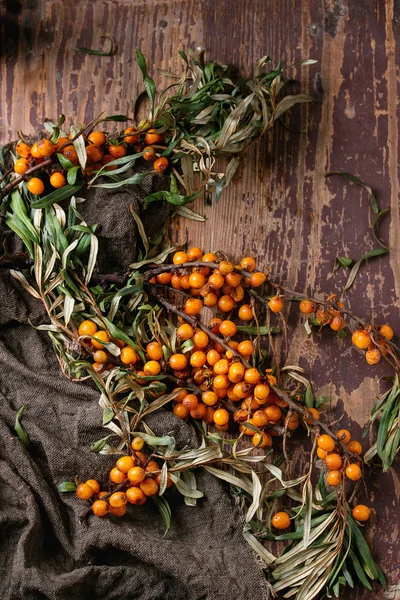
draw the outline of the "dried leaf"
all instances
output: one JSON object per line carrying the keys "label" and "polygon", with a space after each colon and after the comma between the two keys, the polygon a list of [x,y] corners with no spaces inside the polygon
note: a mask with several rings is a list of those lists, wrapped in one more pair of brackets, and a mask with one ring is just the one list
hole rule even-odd
{"label": "dried leaf", "polygon": [[15,422],[14,429],[21,443],[28,449],[30,445],[30,441],[28,436],[25,430],[21,424],[21,421],[22,415],[27,405],[23,405],[17,412]]}

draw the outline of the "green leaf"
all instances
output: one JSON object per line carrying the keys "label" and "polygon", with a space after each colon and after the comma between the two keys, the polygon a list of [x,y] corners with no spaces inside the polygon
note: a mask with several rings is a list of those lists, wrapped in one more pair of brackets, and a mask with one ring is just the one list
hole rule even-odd
{"label": "green leaf", "polygon": [[112,115],[98,121],[97,123],[106,122],[110,121],[113,122],[125,122],[131,119],[125,115]]}
{"label": "green leaf", "polygon": [[372,231],[375,239],[378,244],[384,248],[388,249],[388,248],[384,243],[379,240],[377,232],[378,225],[379,221],[383,216],[389,212],[390,212],[390,208],[386,208],[378,213],[375,218],[372,225]]}
{"label": "green leaf", "polygon": [[55,190],[49,194],[31,203],[32,208],[47,208],[55,203],[59,203],[68,198],[72,196],[82,188],[85,183],[83,181],[75,185],[67,185],[62,188]]}
{"label": "green leaf", "polygon": [[108,36],[100,36],[101,39],[108,39],[110,42],[110,47],[108,51],[104,51],[91,49],[90,48],[82,47],[75,48],[75,51],[77,51],[88,54],[92,55],[101,56],[112,56],[116,53],[117,47],[117,46],[113,40],[113,39]]}
{"label": "green leaf", "polygon": [[25,430],[21,424],[21,418],[26,406],[27,405],[23,405],[18,411],[16,416],[14,429],[20,441],[24,446],[28,448],[30,445],[30,441],[28,436]]}
{"label": "green leaf", "polygon": [[371,204],[371,208],[374,213],[377,214],[379,213],[379,206],[377,200],[373,191],[371,187],[363,182],[358,178],[346,172],[338,171],[332,171],[327,173],[326,172],[326,176],[338,175],[342,176],[352,183],[360,186],[364,188],[367,192],[370,198]]}
{"label": "green leaf", "polygon": [[342,257],[336,256],[334,268],[334,272],[341,266],[345,267],[349,267],[353,264],[353,260],[350,258],[346,257]]}
{"label": "green leaf", "polygon": [[307,408],[310,408],[314,407],[315,403],[315,398],[314,394],[312,390],[311,384],[309,383],[306,389],[305,400],[305,404]]}
{"label": "green leaf", "polygon": [[59,492],[64,493],[71,492],[75,492],[77,487],[76,483],[72,481],[65,481],[60,483],[57,487]]}
{"label": "green leaf", "polygon": [[[73,144],[77,153],[79,162],[82,169],[85,170],[86,166],[87,158],[86,148],[83,133],[82,133],[74,140]],[[74,138],[81,130],[75,126],[71,126],[71,133]]]}
{"label": "green leaf", "polygon": [[[146,171],[141,173],[136,173],[132,176],[124,180],[121,180],[114,183],[108,183],[93,185],[92,187],[98,188],[109,189],[115,189],[123,186],[128,185],[140,184],[144,178],[150,176],[150,171]],[[109,166],[110,162],[107,166]]]}
{"label": "green leaf", "polygon": [[202,191],[197,192],[188,196],[183,196],[177,193],[173,193],[168,191],[161,191],[159,192],[155,192],[149,195],[144,199],[145,203],[150,203],[156,201],[160,201],[165,200],[170,203],[176,206],[183,206],[188,203],[192,203],[197,198],[201,195]]}
{"label": "green leaf", "polygon": [[80,169],[80,166],[75,166],[73,167],[67,171],[67,180],[69,185],[74,185],[76,181],[78,173]]}
{"label": "green leaf", "polygon": [[106,444],[107,440],[115,434],[110,434],[105,437],[94,442],[90,445],[90,451],[94,453],[99,453],[102,451]]}
{"label": "green leaf", "polygon": [[118,339],[124,341],[128,345],[134,348],[144,362],[146,361],[144,354],[140,347],[128,336],[120,329],[105,317],[103,319],[107,326],[107,328],[113,338]]}
{"label": "green leaf", "polygon": [[165,526],[165,530],[164,537],[168,532],[170,528],[171,522],[171,511],[170,506],[167,500],[162,496],[152,496],[151,499],[155,503],[156,507],[162,518]]}
{"label": "green leaf", "polygon": [[139,67],[142,73],[144,83],[146,91],[150,101],[150,110],[152,114],[154,110],[154,103],[156,91],[156,87],[153,79],[148,76],[147,70],[147,66],[146,61],[142,52],[138,49],[136,49],[136,59]]}
{"label": "green leaf", "polygon": [[273,327],[261,326],[257,328],[256,326],[249,326],[245,325],[243,326],[237,326],[237,330],[243,333],[250,335],[268,335],[282,332],[280,327]]}
{"label": "green leaf", "polygon": [[63,154],[59,153],[57,153],[57,157],[60,163],[63,168],[64,169],[68,171],[70,169],[74,167],[73,163],[66,158]]}
{"label": "green leaf", "polygon": [[373,579],[378,579],[379,576],[377,566],[372,558],[371,553],[369,547],[356,523],[350,513],[350,510],[348,510],[347,515],[347,522],[350,528],[352,537],[354,540],[357,550],[361,557],[363,562],[368,568],[370,572]]}
{"label": "green leaf", "polygon": [[369,251],[360,259],[354,264],[350,272],[348,279],[344,288],[344,292],[345,291],[350,288],[354,281],[357,275],[359,269],[363,261],[367,259],[379,256],[388,254],[389,250],[386,248],[376,248]]}
{"label": "green leaf", "polygon": [[110,407],[108,407],[103,410],[102,424],[105,425],[112,421],[115,415],[115,414],[112,408]]}

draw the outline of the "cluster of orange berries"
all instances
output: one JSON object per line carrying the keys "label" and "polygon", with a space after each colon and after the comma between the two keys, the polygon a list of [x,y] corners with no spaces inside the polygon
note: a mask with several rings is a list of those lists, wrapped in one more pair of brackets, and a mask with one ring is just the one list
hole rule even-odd
{"label": "cluster of orange berries", "polygon": [[[356,329],[352,335],[352,343],[358,348],[366,351],[365,357],[369,365],[376,365],[381,359],[382,354],[387,353],[384,341],[380,349],[375,346],[371,339],[370,332],[366,329]],[[388,341],[392,340],[394,333],[393,329],[389,325],[385,324],[378,327],[379,334]]]}
{"label": "cluster of orange berries", "polygon": [[[358,481],[362,476],[362,472],[360,466],[355,462],[344,462],[335,442],[333,438],[326,434],[318,436],[317,443],[317,456],[323,460],[328,471],[326,478],[327,483],[333,487],[339,486],[343,478],[344,473],[349,480]],[[356,440],[352,440],[350,432],[346,429],[342,429],[335,434],[338,440],[344,444],[349,452],[355,455],[360,456],[362,452],[362,445]]]}
{"label": "cluster of orange berries", "polygon": [[[109,475],[110,485],[116,491],[101,491],[97,480],[91,479],[77,485],[76,492],[77,497],[83,500],[92,501],[91,509],[94,515],[102,517],[108,514],[120,517],[126,513],[127,504],[142,505],[146,502],[147,498],[158,494],[161,480],[161,466],[154,460],[149,460],[142,450],[144,446],[144,440],[139,435],[131,441],[132,454],[120,457],[116,462],[115,467],[111,469]],[[167,475],[166,488],[172,487],[173,483],[171,477]]]}
{"label": "cluster of orange berries", "polygon": [[[323,326],[328,325],[335,331],[341,331],[346,327],[346,322],[341,312],[331,307],[324,308],[316,305],[316,303],[308,299],[303,299],[299,304],[300,313],[307,315],[315,314],[315,318],[319,325]],[[352,335],[352,343],[358,348],[366,351],[366,359],[369,365],[374,365],[379,362],[383,353],[386,352],[385,348],[378,349],[371,339],[370,332],[366,329],[356,329]],[[389,341],[393,338],[394,334],[393,330],[388,324],[378,327],[378,331],[381,336]],[[344,309],[344,304],[338,300],[336,303],[339,308]]]}
{"label": "cluster of orange berries", "polygon": [[[219,259],[218,255],[212,252],[204,253],[199,247],[194,247],[185,252],[176,252],[173,257],[173,263],[178,267],[182,265],[181,269],[163,272],[151,279],[149,283],[155,283],[163,285],[169,285],[174,289],[187,291],[192,297],[185,302],[184,312],[190,316],[195,316],[199,314],[204,306],[211,308],[215,307],[223,313],[228,313],[234,310],[238,303],[242,302],[245,296],[246,288],[258,288],[267,280],[267,274],[260,272],[256,272],[256,264],[254,258],[250,257],[243,258],[240,265],[236,266],[229,261]],[[241,320],[246,321],[252,320],[254,316],[252,308],[249,304],[241,304],[238,315]],[[192,267],[186,263],[195,261],[202,263],[218,263],[218,268],[211,268],[205,265]]]}
{"label": "cluster of orange berries", "polygon": [[[86,146],[87,163],[85,174],[90,177],[96,172],[116,159],[124,157],[132,146],[135,152],[143,152],[143,158],[147,161],[153,161],[153,167],[157,172],[162,173],[168,168],[169,162],[167,158],[162,156],[157,157],[157,151],[154,145],[162,144],[164,140],[163,136],[157,133],[155,129],[149,129],[147,133],[137,131],[136,127],[130,127],[125,130],[118,143],[112,143],[107,139],[106,134],[100,131],[93,131],[85,138]],[[78,155],[75,147],[71,141],[72,135],[67,136],[60,136],[55,144],[47,139],[42,139],[31,146],[25,142],[21,141],[16,145],[16,151],[19,156],[14,165],[14,171],[19,175],[23,175],[32,167],[41,163],[55,154],[60,153],[74,166],[79,165]],[[56,189],[64,187],[68,183],[64,171],[56,169],[51,174],[49,180],[50,185]],[[27,183],[27,188],[33,195],[41,195],[45,189],[44,181],[39,177],[31,177]],[[116,165],[105,168],[109,170],[117,169]],[[140,139],[144,135],[144,143]]]}

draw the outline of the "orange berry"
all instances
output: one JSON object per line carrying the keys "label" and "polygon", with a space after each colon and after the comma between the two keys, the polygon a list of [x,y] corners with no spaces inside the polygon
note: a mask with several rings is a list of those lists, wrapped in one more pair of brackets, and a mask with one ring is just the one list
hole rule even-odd
{"label": "orange berry", "polygon": [[143,452],[139,451],[135,451],[135,457],[138,464],[143,466],[144,465],[145,465],[147,461],[147,457],[146,456]]}
{"label": "orange berry", "polygon": [[267,414],[266,414],[264,410],[260,410],[260,409],[255,411],[252,418],[254,423],[257,427],[263,427],[267,424],[268,420]]}
{"label": "orange berry", "polygon": [[311,414],[311,415],[313,418],[308,417],[304,418],[304,420],[307,424],[311,425],[314,423],[314,419],[319,420],[320,414],[318,410],[314,408],[307,408],[307,413]]}
{"label": "orange berry", "polygon": [[294,413],[289,416],[289,415],[286,416],[284,420],[284,424],[288,429],[292,431],[296,430],[299,426],[300,422],[299,417],[297,413]]}
{"label": "orange berry", "polygon": [[322,448],[317,448],[317,455],[320,459],[325,460],[328,455],[328,451],[327,453],[326,451],[321,449]]}
{"label": "orange berry", "polygon": [[280,313],[283,309],[284,308],[284,304],[283,299],[279,296],[275,296],[270,299],[269,303],[269,307],[273,313]]}
{"label": "orange berry", "polygon": [[258,402],[263,404],[266,402],[260,402],[262,401],[266,401],[270,392],[268,385],[267,385],[263,383],[256,385],[254,389],[254,396]]}
{"label": "orange berry", "polygon": [[93,496],[95,492],[91,486],[85,483],[81,483],[77,486],[76,491],[76,496],[80,499],[85,500],[89,500]]}
{"label": "orange berry", "polygon": [[366,351],[366,359],[368,364],[370,365],[374,365],[378,363],[381,359],[381,352],[376,348],[374,348]]}
{"label": "orange berry", "polygon": [[353,508],[352,513],[353,518],[361,522],[367,521],[370,517],[371,512],[369,508],[365,505],[358,505]]}
{"label": "orange berry", "polygon": [[196,271],[189,275],[189,280],[191,288],[195,289],[199,289],[203,288],[206,282],[206,278],[205,277],[202,273]]}
{"label": "orange berry", "polygon": [[216,393],[212,391],[204,391],[202,395],[202,402],[207,406],[211,406],[215,405],[218,401],[218,397]]}
{"label": "orange berry", "polygon": [[347,449],[351,452],[357,455],[361,455],[362,453],[362,445],[356,440],[351,440],[347,445]]}
{"label": "orange berry", "polygon": [[119,469],[115,467],[116,468],[111,469],[109,476],[111,481],[117,484],[123,483],[126,479],[126,474],[121,471],[119,471]]}
{"label": "orange berry", "polygon": [[219,259],[215,253],[211,252],[204,254],[201,260],[203,261],[201,262],[208,262],[206,263],[212,262],[210,263],[215,262]]}
{"label": "orange berry", "polygon": [[101,517],[106,515],[108,513],[109,507],[108,503],[106,501],[99,499],[101,500],[97,500],[92,504],[91,509],[94,515]]}
{"label": "orange berry", "polygon": [[76,149],[73,145],[67,145],[69,146],[65,146],[62,150],[62,154],[74,165],[78,165],[79,161]]}
{"label": "orange berry", "polygon": [[182,419],[184,419],[188,417],[189,413],[189,409],[187,409],[182,403],[178,403],[174,405],[173,410],[174,415]]}
{"label": "orange berry", "polygon": [[215,318],[211,319],[208,325],[209,330],[213,333],[218,334],[220,325],[222,323],[222,319],[218,318]]}
{"label": "orange berry", "polygon": [[256,433],[254,434],[252,438],[252,443],[254,447],[260,448],[271,447],[272,445],[272,438],[268,433],[264,432],[260,433],[262,434]]}
{"label": "orange berry", "polygon": [[342,469],[341,468],[343,463],[342,459],[340,455],[336,453],[332,453],[332,454],[327,455],[325,459],[325,463],[328,470],[333,471]]}
{"label": "orange berry", "polygon": [[214,349],[210,349],[207,353],[207,364],[213,367],[221,358],[221,356],[219,352]]}
{"label": "orange berry", "polygon": [[16,152],[23,158],[29,158],[31,153],[31,147],[27,143],[20,141],[16,146]]}
{"label": "orange berry", "polygon": [[134,438],[131,443],[131,448],[135,451],[142,450],[142,449],[144,446],[144,439],[139,436],[138,436]]}
{"label": "orange berry", "polygon": [[254,271],[256,267],[256,263],[253,257],[244,257],[241,261],[241,269],[245,270],[249,272],[253,272]]}
{"label": "orange berry", "polygon": [[178,339],[181,341],[185,341],[189,339],[193,338],[195,332],[194,331],[191,325],[187,324],[182,324],[177,330],[176,334]]}
{"label": "orange berry", "polygon": [[239,286],[243,278],[239,273],[233,272],[228,274],[227,274],[225,278],[226,284],[228,284],[230,287],[235,288]]}
{"label": "orange berry", "polygon": [[316,319],[318,323],[318,324],[322,326],[327,324],[330,323],[331,317],[327,311],[323,309],[318,309],[316,312]]}
{"label": "orange berry", "polygon": [[130,127],[124,130],[124,141],[129,144],[133,144],[137,143],[140,137],[140,132],[137,132],[137,129],[134,127]]}
{"label": "orange berry", "polygon": [[288,528],[290,525],[290,518],[287,512],[282,511],[277,513],[276,513],[272,516],[271,521],[271,525],[277,529],[280,530]]}
{"label": "orange berry", "polygon": [[340,441],[345,444],[349,444],[347,443],[350,442],[351,438],[351,435],[349,431],[345,429],[340,429],[342,430],[338,430],[335,434],[339,441]]}
{"label": "orange berry", "polygon": [[227,359],[223,358],[218,361],[214,366],[214,371],[217,375],[226,374],[229,372],[229,363]]}
{"label": "orange berry", "polygon": [[206,355],[203,351],[199,350],[194,352],[193,353],[190,358],[190,362],[191,366],[198,368],[202,367],[206,364],[207,360],[207,356]]}
{"label": "orange berry", "polygon": [[50,177],[50,183],[54,188],[59,189],[63,187],[67,184],[67,181],[65,177],[61,172],[58,171],[53,173]]}
{"label": "orange berry", "polygon": [[209,292],[204,298],[203,303],[204,301],[204,306],[212,308],[212,307],[216,306],[218,301],[218,297],[216,293],[212,292]]}
{"label": "orange berry", "polygon": [[203,419],[206,413],[206,407],[202,402],[198,402],[197,406],[194,408],[190,410],[190,414],[193,419]]}
{"label": "orange berry", "polygon": [[97,326],[93,321],[89,320],[85,320],[80,324],[78,328],[78,332],[79,336],[87,335],[94,336],[94,335],[97,331]]}
{"label": "orange berry", "polygon": [[182,276],[177,274],[173,274],[171,280],[171,286],[175,289],[179,290],[182,289],[181,280],[182,280]]}
{"label": "orange berry", "polygon": [[43,193],[45,188],[44,184],[41,179],[37,178],[38,177],[32,177],[27,183],[27,190],[34,195],[39,195]]}
{"label": "orange berry", "polygon": [[215,410],[214,408],[210,406],[206,406],[206,411],[203,417],[203,421],[208,424],[213,424],[214,422],[213,416],[215,412]]}
{"label": "orange berry", "polygon": [[229,423],[229,414],[227,410],[225,409],[219,409],[217,410],[216,410],[213,417],[214,421],[215,424],[219,426],[223,426]]}
{"label": "orange berry", "polygon": [[261,376],[257,368],[251,368],[246,370],[244,377],[244,379],[247,383],[255,385],[260,381]]}
{"label": "orange berry", "polygon": [[250,340],[245,340],[240,343],[239,342],[238,351],[241,355],[241,356],[248,357],[252,355],[254,351],[254,346],[252,341]]}
{"label": "orange berry", "polygon": [[169,360],[169,363],[170,367],[174,370],[182,370],[186,368],[188,364],[188,360],[186,356],[183,354],[172,354]]}
{"label": "orange berry", "polygon": [[189,411],[197,407],[198,401],[197,397],[193,394],[189,394],[183,399],[182,403]]}
{"label": "orange berry", "polygon": [[367,349],[371,341],[369,333],[365,330],[362,330],[358,329],[353,332],[352,337],[352,342],[357,348],[362,349]]}
{"label": "orange berry", "polygon": [[100,146],[104,145],[106,141],[106,137],[104,133],[99,131],[92,131],[88,136],[88,141],[95,146]]}
{"label": "orange berry", "polygon": [[90,479],[85,482],[85,484],[90,486],[93,490],[95,494],[98,494],[100,491],[100,486],[96,479]]}
{"label": "orange berry", "polygon": [[155,480],[153,478],[147,477],[140,483],[140,488],[144,494],[148,497],[156,495],[158,493],[159,487]]}
{"label": "orange berry", "polygon": [[[43,158],[51,156],[55,151],[55,147],[54,145],[50,140],[46,139],[42,139],[37,142],[37,143],[33,145],[36,146],[36,154],[35,158]],[[33,157],[34,156],[33,151],[33,146],[31,152]]]}
{"label": "orange berry", "polygon": [[299,303],[299,309],[301,313],[306,314],[310,314],[314,313],[316,309],[316,305],[311,300],[305,299]]}
{"label": "orange berry", "polygon": [[394,332],[392,328],[389,325],[385,324],[378,328],[379,333],[385,338],[390,341],[393,337],[394,336]]}
{"label": "orange berry", "polygon": [[147,497],[139,487],[131,487],[127,489],[126,494],[127,501],[131,504],[136,505],[140,505],[138,506],[145,504]]}
{"label": "orange berry", "polygon": [[126,494],[123,492],[115,492],[110,496],[109,501],[110,506],[114,507],[115,508],[119,508],[125,505],[127,501]]}
{"label": "orange berry", "polygon": [[237,331],[237,328],[234,322],[229,320],[225,320],[220,323],[219,328],[219,333],[226,337],[229,337],[235,335]]}
{"label": "orange berry", "polygon": [[339,331],[345,328],[346,324],[345,320],[342,317],[338,316],[334,316],[330,322],[330,328],[335,331]]}
{"label": "orange berry", "polygon": [[203,305],[202,301],[200,299],[196,298],[190,298],[185,302],[184,311],[185,313],[191,316],[194,316],[200,313],[202,309]]}
{"label": "orange berry", "polygon": [[100,342],[108,342],[110,341],[110,337],[107,331],[103,330],[97,331],[95,336],[91,341],[92,346],[98,349],[104,349],[104,345]]}
{"label": "orange berry", "polygon": [[335,447],[335,443],[333,439],[328,435],[326,434],[322,434],[324,435],[319,436],[317,442],[318,447],[328,452],[332,452],[333,451]]}
{"label": "orange berry", "polygon": [[251,306],[247,304],[243,304],[239,309],[238,314],[239,318],[243,321],[249,321],[254,318],[253,311],[251,307]]}
{"label": "orange berry", "polygon": [[170,283],[172,278],[172,273],[170,272],[163,272],[165,273],[158,274],[156,277],[157,283],[164,285],[166,285]]}
{"label": "orange berry", "polygon": [[248,395],[242,403],[241,406],[242,409],[258,410],[261,406],[252,395]]}
{"label": "orange berry", "polygon": [[164,139],[164,137],[162,134],[158,133],[156,129],[154,128],[150,128],[146,134],[144,139],[146,144],[150,146],[150,145],[155,144],[159,144],[163,143]]}
{"label": "orange berry", "polygon": [[220,311],[223,312],[230,312],[235,306],[235,301],[231,296],[227,295],[222,295],[218,300],[217,305]]}
{"label": "orange berry", "polygon": [[109,357],[104,350],[98,350],[97,351],[93,353],[93,356],[94,362],[101,364],[105,364],[108,363],[109,359]]}
{"label": "orange berry", "polygon": [[126,155],[127,151],[126,147],[122,145],[110,145],[108,149],[108,153],[115,159],[124,157]]}
{"label": "orange berry", "polygon": [[198,247],[192,247],[187,251],[189,261],[193,261],[201,259],[201,258],[203,255],[203,251]]}
{"label": "orange berry", "polygon": [[181,251],[177,251],[173,256],[173,264],[178,265],[188,262],[188,257],[186,253]]}
{"label": "orange berry", "polygon": [[327,484],[333,487],[336,487],[341,483],[342,479],[342,475],[341,471],[336,470],[332,470],[331,472],[330,470],[326,477]]}
{"label": "orange berry", "polygon": [[156,151],[152,146],[148,146],[143,149],[143,156],[144,160],[148,161],[155,160],[156,156]]}
{"label": "orange berry", "polygon": [[29,165],[28,161],[24,158],[19,158],[14,164],[14,172],[18,174],[23,174],[29,169]]}
{"label": "orange berry", "polygon": [[104,153],[102,149],[98,146],[92,145],[86,146],[87,164],[91,165],[99,163],[103,159]]}
{"label": "orange berry", "polygon": [[245,368],[243,364],[238,362],[234,362],[229,368],[228,377],[231,382],[236,384],[237,383],[243,380],[245,372]]}
{"label": "orange berry", "polygon": [[346,475],[350,480],[354,481],[358,481],[362,477],[362,473],[360,468],[357,464],[353,463],[347,466],[345,470]]}
{"label": "orange berry", "polygon": [[218,268],[219,273],[224,276],[234,271],[234,265],[230,262],[226,260],[224,260],[219,263]]}
{"label": "orange berry", "polygon": [[120,360],[125,364],[130,365],[134,364],[139,360],[139,356],[133,348],[129,346],[126,346],[121,349]]}
{"label": "orange berry", "polygon": [[119,458],[116,463],[116,468],[123,473],[128,473],[128,472],[131,468],[135,466],[135,462],[132,456],[124,456],[120,458]]}
{"label": "orange berry", "polygon": [[168,160],[165,156],[161,156],[155,160],[153,164],[153,168],[159,173],[162,174],[165,172],[169,165],[169,161]]}
{"label": "orange berry", "polygon": [[174,398],[174,402],[181,403],[186,396],[188,395],[188,391],[184,389],[180,388],[176,388],[173,390],[174,392],[179,390],[179,394]]}
{"label": "orange berry", "polygon": [[126,505],[125,505],[118,507],[114,507],[110,505],[109,508],[109,513],[113,515],[113,516],[120,517],[125,515],[127,510]]}
{"label": "orange berry", "polygon": [[282,417],[282,412],[279,406],[275,405],[268,405],[264,410],[264,411],[270,422],[275,422],[279,421]]}
{"label": "orange berry", "polygon": [[146,351],[147,355],[151,360],[156,361],[163,359],[163,352],[161,344],[158,342],[154,341],[149,343],[146,347]]}
{"label": "orange berry", "polygon": [[139,484],[145,479],[146,475],[145,469],[139,466],[133,466],[129,468],[127,472],[127,476],[130,482],[134,484]]}
{"label": "orange berry", "polygon": [[235,384],[233,390],[234,395],[240,400],[246,398],[248,395],[251,388],[246,382],[242,381],[240,382]]}
{"label": "orange berry", "polygon": [[222,288],[225,282],[224,278],[221,274],[220,272],[216,271],[209,277],[208,282],[209,286],[213,289],[218,289]]}
{"label": "orange berry", "polygon": [[255,272],[250,276],[249,281],[251,286],[254,287],[259,287],[266,281],[267,277],[264,273],[259,272]]}
{"label": "orange berry", "polygon": [[146,466],[145,469],[146,473],[149,473],[160,472],[160,465],[154,460],[150,460]]}

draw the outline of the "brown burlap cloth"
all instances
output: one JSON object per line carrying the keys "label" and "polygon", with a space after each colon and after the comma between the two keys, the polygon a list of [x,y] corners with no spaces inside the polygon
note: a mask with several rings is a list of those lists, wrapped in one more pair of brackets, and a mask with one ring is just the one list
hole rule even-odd
{"label": "brown burlap cloth", "polygon": [[[243,539],[241,515],[225,484],[198,470],[199,487],[205,494],[196,507],[187,507],[176,489],[167,492],[173,515],[172,526],[165,538],[162,519],[151,502],[142,507],[130,507],[123,519],[90,517],[83,526],[78,520],[88,506],[73,495],[58,493],[57,484],[78,475],[81,479],[96,478],[106,486],[108,472],[115,458],[89,453],[90,443],[104,436],[98,402],[99,394],[90,384],[74,383],[62,376],[47,333],[37,331],[28,324],[28,318],[35,323],[46,322],[39,302],[30,298],[4,270],[0,275],[0,540],[1,561],[0,600],[84,600],[88,598],[111,600],[214,600],[266,598],[268,594],[264,575],[255,555]],[[154,181],[149,178],[129,192],[93,192],[79,208],[90,223],[101,223],[99,264],[103,272],[122,272],[135,257],[137,232],[128,208],[131,202],[140,213],[149,233],[159,232],[166,213],[165,206],[153,204],[143,211],[141,199],[154,189]],[[172,432],[180,446],[197,444],[193,428],[167,411],[150,416],[149,424],[157,434]],[[21,444],[13,431],[16,412],[23,404],[27,405],[22,420],[32,444],[29,451]]]}

